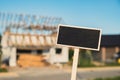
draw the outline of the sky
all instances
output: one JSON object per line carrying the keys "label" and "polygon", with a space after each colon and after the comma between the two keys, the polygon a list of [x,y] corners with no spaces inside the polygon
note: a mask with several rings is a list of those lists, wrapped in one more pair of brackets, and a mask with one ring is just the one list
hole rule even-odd
{"label": "sky", "polygon": [[0,12],[5,12],[16,13],[32,14],[44,16],[49,16],[60,17],[64,20],[65,24],[79,26],[93,28],[98,28],[102,29],[102,33],[105,34],[120,34],[120,0],[0,0]]}

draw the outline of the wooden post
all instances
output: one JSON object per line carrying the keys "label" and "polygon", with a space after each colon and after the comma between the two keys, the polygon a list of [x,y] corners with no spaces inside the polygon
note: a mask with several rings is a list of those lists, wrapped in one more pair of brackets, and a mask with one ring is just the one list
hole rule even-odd
{"label": "wooden post", "polygon": [[71,80],[76,80],[77,67],[79,55],[79,48],[75,48],[74,51],[73,63],[72,67]]}

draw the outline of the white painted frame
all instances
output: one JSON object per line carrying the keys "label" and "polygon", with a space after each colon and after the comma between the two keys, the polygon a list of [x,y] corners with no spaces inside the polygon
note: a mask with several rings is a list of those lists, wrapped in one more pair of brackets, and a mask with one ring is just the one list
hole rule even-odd
{"label": "white painted frame", "polygon": [[[100,47],[101,39],[102,30],[97,28],[91,28],[78,26],[66,25],[60,24],[59,23],[58,28],[57,32],[58,30],[57,36],[56,45],[64,46],[69,47],[73,47],[83,49],[92,50],[99,51]],[[80,28],[85,29],[92,30],[96,30],[100,31],[99,39],[98,44],[98,45],[97,49],[94,48],[82,47],[75,46],[62,44],[57,43],[57,41],[58,39],[60,26],[63,26],[68,27],[82,29]]]}

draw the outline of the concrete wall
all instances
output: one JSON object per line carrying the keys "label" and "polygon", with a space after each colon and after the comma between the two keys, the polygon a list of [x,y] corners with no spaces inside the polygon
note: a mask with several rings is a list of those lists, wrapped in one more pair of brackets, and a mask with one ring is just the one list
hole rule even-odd
{"label": "concrete wall", "polygon": [[56,48],[54,47],[50,49],[50,53],[49,60],[48,60],[51,64],[58,63],[64,63],[68,62],[69,50],[69,48],[65,47],[61,47],[61,53],[57,54],[59,53],[56,53]]}

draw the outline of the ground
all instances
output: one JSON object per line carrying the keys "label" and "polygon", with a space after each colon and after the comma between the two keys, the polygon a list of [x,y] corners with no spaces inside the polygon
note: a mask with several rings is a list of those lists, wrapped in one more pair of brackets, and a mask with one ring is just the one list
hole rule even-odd
{"label": "ground", "polygon": [[[7,73],[0,73],[0,80],[70,80],[71,76],[71,69],[69,68],[65,68],[61,69],[50,67],[43,67],[41,68],[11,68],[9,72]],[[104,67],[102,68],[79,68],[77,72],[77,80],[85,80],[102,77],[109,77],[120,76],[120,67]]]}

